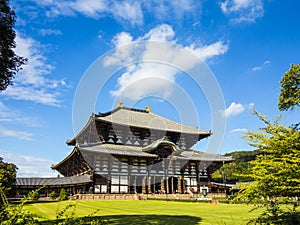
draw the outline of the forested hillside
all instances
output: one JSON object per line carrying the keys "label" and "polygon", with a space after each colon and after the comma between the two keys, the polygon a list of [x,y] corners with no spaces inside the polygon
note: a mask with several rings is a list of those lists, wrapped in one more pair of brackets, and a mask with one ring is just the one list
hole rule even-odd
{"label": "forested hillside", "polygon": [[249,175],[251,168],[250,161],[254,160],[259,153],[260,155],[260,150],[256,150],[252,151],[237,151],[225,154],[225,156],[232,156],[234,159],[234,161],[228,164],[226,164],[212,174],[212,181],[217,182],[223,182],[223,173],[225,176],[226,182],[229,183],[240,182],[244,182],[251,181],[252,179]]}

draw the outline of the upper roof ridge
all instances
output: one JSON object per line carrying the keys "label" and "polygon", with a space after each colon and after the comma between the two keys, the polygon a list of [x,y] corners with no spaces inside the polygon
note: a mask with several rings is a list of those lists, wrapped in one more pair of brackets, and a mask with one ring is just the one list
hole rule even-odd
{"label": "upper roof ridge", "polygon": [[138,112],[149,113],[149,111],[141,109],[127,107],[119,106],[110,111],[102,113],[101,112],[97,112],[99,113],[94,116],[99,117],[105,117],[110,115],[122,109],[123,110],[134,111]]}

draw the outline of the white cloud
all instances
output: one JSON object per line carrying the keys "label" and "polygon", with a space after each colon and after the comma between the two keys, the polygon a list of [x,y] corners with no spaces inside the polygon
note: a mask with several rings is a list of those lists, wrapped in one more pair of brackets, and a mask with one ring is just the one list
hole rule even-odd
{"label": "white cloud", "polygon": [[56,80],[46,77],[50,76],[54,68],[48,61],[48,60],[43,54],[42,50],[44,47],[40,43],[33,39],[29,38],[23,38],[17,32],[16,41],[17,46],[15,50],[17,54],[24,57],[28,59],[27,64],[23,66],[23,70],[20,71],[15,77],[14,81],[14,85],[8,87],[2,94],[11,98],[19,100],[26,100],[48,105],[59,106],[61,102],[59,98],[58,86],[62,86],[67,87],[65,81],[61,80]]}
{"label": "white cloud", "polygon": [[253,108],[255,104],[252,102],[249,104],[248,103],[248,108],[252,109]]}
{"label": "white cloud", "polygon": [[255,72],[260,71],[270,66],[271,62],[268,60],[264,61],[260,66],[256,66],[251,69],[252,72]]}
{"label": "white cloud", "polygon": [[225,118],[229,118],[230,117],[235,116],[241,113],[245,110],[245,108],[242,104],[238,103],[232,102],[228,108],[223,112],[223,116],[224,114]]}
{"label": "white cloud", "polygon": [[256,66],[252,68],[253,73],[254,72],[262,70],[262,67],[260,66]]}
{"label": "white cloud", "polygon": [[9,137],[14,137],[21,140],[25,140],[29,141],[34,139],[32,139],[33,134],[27,132],[21,131],[12,130],[12,129],[2,126],[0,126],[0,136]]}
{"label": "white cloud", "polygon": [[196,55],[202,60],[205,61],[205,60],[218,55],[222,55],[226,53],[228,49],[228,45],[226,45],[223,41],[219,41],[210,45],[200,47],[196,48],[194,47],[196,46],[192,45],[186,48]]}
{"label": "white cloud", "polygon": [[249,131],[245,128],[238,128],[231,130],[230,133],[241,133],[239,132],[243,133]]}
{"label": "white cloud", "polygon": [[[162,24],[152,29],[144,35],[135,39],[128,33],[123,32],[115,36],[113,42],[116,48],[115,53],[105,58],[104,65],[125,65],[130,62],[131,62],[134,57],[139,58],[143,61],[152,60],[152,62],[142,63],[126,67],[126,71],[119,77],[116,90],[110,91],[113,96],[132,100],[136,100],[146,96],[155,95],[159,95],[167,98],[172,92],[172,83],[175,83],[178,70],[160,62],[171,62],[171,64],[176,65],[182,70],[185,71],[192,68],[198,63],[213,57],[224,54],[228,50],[228,46],[221,41],[207,45],[198,46],[194,43],[188,46],[182,46],[177,43],[176,35],[172,27],[166,24]],[[188,51],[198,56],[193,58],[187,54]],[[156,42],[165,43],[167,45],[161,45],[157,46]],[[130,45],[130,43],[135,43],[134,45]],[[175,45],[167,44],[168,43],[171,43]]]}
{"label": "white cloud", "polygon": [[51,164],[55,163],[54,162],[47,159],[34,157],[30,156],[12,153],[0,150],[0,154],[4,161],[14,163],[18,168],[17,173],[17,177],[53,177],[57,176],[57,172],[52,172],[50,168]]}
{"label": "white cloud", "polygon": [[0,122],[4,123],[5,122],[10,122],[15,123],[17,122],[21,124],[25,124],[27,126],[33,127],[40,126],[41,123],[37,118],[24,116],[23,114],[18,111],[17,111],[10,109],[1,102],[0,103]]}
{"label": "white cloud", "polygon": [[153,0],[151,1],[145,1],[144,0],[143,5],[146,11],[153,14],[157,18],[161,20],[172,19],[172,20],[176,19],[180,19],[184,16],[194,16],[199,17],[199,14],[201,14],[201,1],[193,0],[171,0],[173,1],[165,0]]}
{"label": "white cloud", "polygon": [[55,17],[61,15],[70,16],[74,16],[79,13],[88,17],[97,19],[101,17],[110,16],[122,22],[122,21],[129,22],[134,25],[139,25],[143,24],[143,14],[140,2],[135,1],[131,0],[115,1],[96,0],[82,0],[68,1],[64,0],[58,1],[54,1],[42,0],[38,1],[36,0],[35,2],[42,7],[46,8],[46,15],[50,17]]}
{"label": "white cloud", "polygon": [[[183,18],[192,18],[195,20],[199,21],[199,16],[202,12],[202,1],[194,0],[171,0],[173,1],[165,0],[139,1],[129,0],[110,1],[104,0],[62,0],[58,1],[46,0],[34,0],[36,4],[43,8],[43,12],[46,12],[46,16],[51,17],[56,17],[61,15],[70,16],[76,16],[77,14],[81,14],[87,17],[98,19],[102,17],[111,17],[122,23],[134,25],[144,25],[144,17],[154,17],[155,20],[164,21],[169,21],[180,20]],[[27,12],[28,15],[31,12]]]}
{"label": "white cloud", "polygon": [[222,11],[226,16],[230,17],[232,22],[237,23],[247,22],[250,23],[254,22],[259,18],[261,18],[264,14],[263,1],[261,0],[227,0],[223,2],[222,2],[220,6]]}
{"label": "white cloud", "polygon": [[53,35],[62,35],[62,32],[60,30],[52,29],[40,29],[39,32],[42,36]]}

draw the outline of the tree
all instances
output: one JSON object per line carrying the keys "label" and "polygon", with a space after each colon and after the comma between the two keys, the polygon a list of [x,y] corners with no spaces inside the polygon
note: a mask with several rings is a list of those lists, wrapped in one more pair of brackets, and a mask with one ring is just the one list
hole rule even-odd
{"label": "tree", "polygon": [[7,196],[9,197],[14,196],[15,192],[15,189],[13,188],[16,180],[16,172],[17,168],[14,164],[10,163],[7,163],[3,162],[3,158],[0,157],[0,213],[0,221],[1,219],[1,218],[5,218],[7,214],[4,209],[6,208],[6,204],[7,200],[6,198]]}
{"label": "tree", "polygon": [[264,198],[268,197],[271,198],[283,196],[293,197],[296,196],[300,196],[300,130],[295,127],[282,125],[279,124],[279,119],[272,121],[267,120],[265,116],[254,111],[254,112],[266,125],[258,131],[247,131],[245,137],[251,145],[259,149],[262,153],[257,156],[255,160],[251,162],[252,166],[252,171],[251,175],[254,181],[251,185],[242,190],[240,196],[247,200],[251,201],[259,198],[263,196]]}
{"label": "tree", "polygon": [[15,74],[20,70],[22,65],[28,60],[15,54],[14,50],[13,50],[16,46],[15,40],[16,34],[13,28],[16,20],[16,16],[14,12],[9,5],[9,0],[0,0],[0,91],[7,89],[8,85],[12,85],[12,80]]}
{"label": "tree", "polygon": [[280,87],[281,92],[280,93],[278,103],[278,108],[282,111],[293,110],[296,106],[300,107],[300,64],[296,65],[292,64],[290,70],[286,72],[280,81],[281,84]]}
{"label": "tree", "polygon": [[16,180],[16,173],[17,167],[13,163],[9,163],[3,162],[3,158],[0,157],[0,187],[3,191],[3,192],[6,196],[10,197],[15,195],[15,191],[14,187]]}

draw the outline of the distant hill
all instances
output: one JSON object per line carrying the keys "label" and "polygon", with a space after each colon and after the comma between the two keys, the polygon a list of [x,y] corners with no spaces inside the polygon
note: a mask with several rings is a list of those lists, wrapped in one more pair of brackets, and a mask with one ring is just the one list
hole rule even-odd
{"label": "distant hill", "polygon": [[260,150],[253,150],[251,151],[235,151],[230,153],[226,153],[225,156],[231,156],[235,159],[234,160],[236,163],[241,162],[248,162],[254,160],[259,153],[260,155]]}
{"label": "distant hill", "polygon": [[235,151],[230,153],[226,153],[225,156],[232,156],[234,160],[234,161],[228,164],[226,164],[212,174],[212,181],[217,182],[223,182],[223,174],[225,174],[225,176],[226,182],[230,183],[241,182],[245,182],[252,181],[252,179],[249,175],[251,172],[251,166],[250,161],[255,160],[256,156],[260,154],[260,150],[253,150],[251,151]]}

